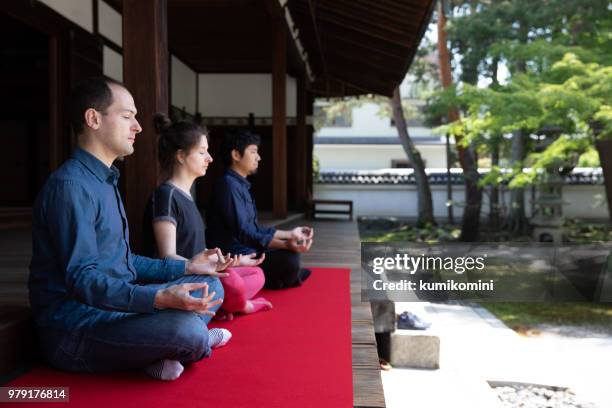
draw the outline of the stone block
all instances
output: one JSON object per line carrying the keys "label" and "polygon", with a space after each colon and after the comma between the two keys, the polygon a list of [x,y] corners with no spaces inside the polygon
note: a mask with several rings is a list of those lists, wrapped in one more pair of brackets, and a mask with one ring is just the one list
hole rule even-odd
{"label": "stone block", "polygon": [[390,362],[394,367],[435,369],[439,368],[440,352],[440,338],[428,330],[424,331],[416,330],[396,330],[391,336],[391,358]]}

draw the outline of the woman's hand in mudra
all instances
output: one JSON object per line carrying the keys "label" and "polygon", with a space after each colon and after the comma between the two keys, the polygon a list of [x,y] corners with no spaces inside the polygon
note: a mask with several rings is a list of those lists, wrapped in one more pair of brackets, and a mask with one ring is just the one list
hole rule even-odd
{"label": "woman's hand in mudra", "polygon": [[238,258],[238,266],[247,266],[251,267],[260,265],[264,260],[265,258],[265,253],[262,253],[261,257],[257,258],[257,254],[255,253],[250,253],[252,254],[243,255],[239,255]]}
{"label": "woman's hand in mudra", "polygon": [[230,253],[229,253],[224,256],[219,248],[215,248],[213,249],[205,250],[196,255],[187,262],[187,274],[208,275],[218,277],[224,277],[228,276],[228,273],[223,273],[227,268],[238,264],[238,256],[232,257]]}

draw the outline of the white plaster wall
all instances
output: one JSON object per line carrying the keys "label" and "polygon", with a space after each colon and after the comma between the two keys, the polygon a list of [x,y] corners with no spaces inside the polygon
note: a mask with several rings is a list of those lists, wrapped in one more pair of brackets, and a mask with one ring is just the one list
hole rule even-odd
{"label": "white plaster wall", "polygon": [[[297,117],[297,80],[290,76],[286,76],[286,117]],[[270,90],[271,93],[271,87]]]}
{"label": "white plaster wall", "polygon": [[71,21],[77,24],[89,32],[93,32],[93,6],[92,1],[58,0],[40,0],[40,1]]}
{"label": "white plaster wall", "polygon": [[608,208],[604,185],[568,185],[563,188],[563,200],[567,202],[563,209],[565,215],[572,217],[589,218],[608,218]]}
{"label": "white plaster wall", "polygon": [[[199,87],[198,92],[200,113],[205,117],[247,117],[251,112],[257,117],[272,117],[272,79],[271,74],[246,74],[199,74]],[[286,92],[286,117],[296,117],[296,81],[287,75]]]}
{"label": "white plaster wall", "polygon": [[318,136],[350,137],[361,136],[368,136],[372,137],[379,136],[390,136],[392,129],[389,118],[382,118],[377,115],[379,108],[377,104],[367,103],[352,110],[352,122],[350,127],[323,127],[315,134]]}
{"label": "white plaster wall", "polygon": [[[417,217],[417,197],[415,185],[348,185],[314,184],[314,199],[324,199],[353,200],[354,216],[390,216]],[[563,196],[564,200],[570,203],[564,207],[564,215],[571,218],[596,219],[605,219],[609,216],[605,196],[605,188],[601,185],[569,185],[564,187]],[[434,209],[434,215],[442,220],[447,216],[447,201],[446,186],[442,185],[431,186]],[[457,219],[463,215],[463,208],[461,204],[464,199],[464,187],[456,184],[453,188],[453,201],[457,203],[454,207],[454,215]],[[487,195],[483,195],[482,217],[487,217],[489,204]],[[527,216],[531,216],[531,197],[530,192],[526,191],[526,204]],[[509,202],[509,192],[503,197],[507,206]]]}
{"label": "white plaster wall", "polygon": [[107,46],[103,46],[103,73],[107,76],[118,81],[123,82],[123,56]]}
{"label": "white plaster wall", "polygon": [[[397,137],[397,129],[391,125],[390,117],[382,117],[378,115],[380,107],[376,104],[370,103],[366,103],[352,110],[352,122],[350,127],[322,127],[315,135],[323,137],[327,136],[340,137]],[[431,129],[424,127],[408,127],[409,134],[413,137],[432,136]]]}
{"label": "white plaster wall", "polygon": [[98,0],[98,29],[101,34],[122,48],[122,18],[121,14],[111,7],[103,0]]}
{"label": "white plaster wall", "polygon": [[[387,168],[391,168],[391,160],[406,160],[406,155],[401,145],[347,145],[325,144],[315,144],[313,148],[313,154],[318,159],[321,170],[365,170]],[[416,145],[428,168],[446,168],[446,149],[445,145],[424,145]]]}
{"label": "white plaster wall", "polygon": [[192,114],[196,114],[196,95],[197,91],[196,86],[196,73],[176,57],[172,55],[171,60],[171,104],[179,108],[185,108],[188,113]]}

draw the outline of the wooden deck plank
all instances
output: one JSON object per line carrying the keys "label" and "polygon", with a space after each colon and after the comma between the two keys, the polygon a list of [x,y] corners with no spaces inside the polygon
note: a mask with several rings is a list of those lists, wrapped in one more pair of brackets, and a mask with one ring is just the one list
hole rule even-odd
{"label": "wooden deck plank", "polygon": [[384,394],[382,394],[382,386],[380,378],[380,370],[378,369],[359,368],[353,370],[354,404],[354,408],[376,407],[385,408],[385,403]]}
{"label": "wooden deck plank", "polygon": [[358,322],[352,324],[352,340],[353,346],[358,345],[368,345],[376,347],[376,341],[374,333],[373,323],[362,323]]}
{"label": "wooden deck plank", "polygon": [[352,349],[353,363],[353,368],[367,368],[375,370],[379,369],[379,365],[377,352],[375,347],[371,347],[371,345],[356,345],[354,344]]}
{"label": "wooden deck plank", "polygon": [[368,303],[364,303],[364,304],[356,306],[352,308],[352,321],[355,323],[364,321],[368,322],[372,322],[372,317],[371,310]]}
{"label": "wooden deck plank", "polygon": [[314,227],[315,233],[315,239],[311,250],[302,256],[302,262],[305,266],[334,267],[351,268],[350,282],[351,298],[353,371],[354,407],[385,407],[385,403],[372,319],[370,304],[362,301],[361,296],[361,257],[359,236],[356,221],[309,220],[300,222]]}

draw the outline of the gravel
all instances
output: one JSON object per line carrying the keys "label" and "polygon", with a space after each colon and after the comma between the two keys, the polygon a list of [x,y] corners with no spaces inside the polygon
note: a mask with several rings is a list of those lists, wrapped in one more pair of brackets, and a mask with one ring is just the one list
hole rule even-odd
{"label": "gravel", "polygon": [[580,400],[571,390],[552,387],[548,387],[528,385],[515,385],[511,386],[498,386],[493,388],[496,393],[502,402],[502,405],[507,408],[597,408],[594,404]]}

